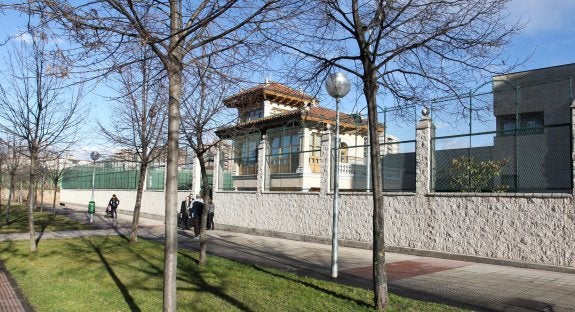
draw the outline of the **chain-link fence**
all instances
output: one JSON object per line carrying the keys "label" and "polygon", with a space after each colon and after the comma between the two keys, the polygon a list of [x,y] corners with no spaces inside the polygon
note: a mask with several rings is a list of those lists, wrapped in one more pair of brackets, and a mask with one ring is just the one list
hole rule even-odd
{"label": "chain-link fence", "polygon": [[[415,154],[416,142],[416,126],[418,119],[417,106],[411,106],[385,108],[380,112],[378,120],[383,123],[384,135],[379,138],[383,184],[383,190],[387,192],[411,192],[415,191],[416,162]],[[366,153],[369,153],[369,146],[366,146]]]}
{"label": "chain-link fence", "polygon": [[483,85],[491,89],[483,92],[481,88],[464,96],[441,100],[434,103],[444,107],[461,107],[460,114],[451,114],[452,121],[445,123],[443,119],[450,115],[433,115],[437,133],[433,140],[434,151],[433,158],[433,186],[435,191],[502,192],[570,192],[572,188],[571,131],[570,104],[573,98],[572,83],[570,77],[524,82],[495,79],[492,84]]}
{"label": "chain-link fence", "polygon": [[[82,165],[66,168],[63,173],[62,184],[63,189],[94,189],[123,189],[136,190],[139,177],[139,163],[116,161],[101,161],[94,164]],[[163,190],[165,186],[165,166],[149,166],[146,179],[146,188],[149,190]],[[184,169],[180,168],[178,172],[178,190],[187,190],[191,188],[193,179],[193,171],[189,169]]]}

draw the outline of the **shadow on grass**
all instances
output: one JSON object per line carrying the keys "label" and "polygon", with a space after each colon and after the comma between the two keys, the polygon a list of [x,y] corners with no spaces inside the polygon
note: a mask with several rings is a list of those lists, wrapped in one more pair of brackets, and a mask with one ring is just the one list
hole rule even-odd
{"label": "shadow on grass", "polygon": [[12,209],[9,214],[8,220],[6,220],[6,214],[4,211],[0,217],[0,222],[3,222],[4,224],[0,226],[0,228],[6,225],[6,226],[11,225],[15,223],[21,223],[23,219],[24,220],[27,220],[27,216],[15,213],[14,213]]}
{"label": "shadow on grass", "polygon": [[[184,281],[197,287],[196,290],[214,295],[239,309],[239,310],[248,312],[252,310],[241,301],[229,295],[222,290],[222,288],[210,285],[199,273],[197,264],[198,260],[189,254],[178,251],[178,257],[183,257],[189,260],[189,262],[183,262],[186,264],[178,264],[178,268],[184,272],[189,272],[193,273],[185,276],[190,278],[188,279],[178,277],[179,280]],[[192,263],[197,265],[191,265]]]}
{"label": "shadow on grass", "polygon": [[359,306],[362,306],[368,308],[373,308],[373,306],[363,301],[348,297],[340,293],[329,290],[321,287],[313,283],[305,282],[300,278],[296,278],[290,277],[285,274],[278,273],[273,271],[269,269],[264,268],[257,265],[250,266],[255,270],[271,275],[275,277],[284,279],[292,282],[297,283],[324,293],[331,296],[344,300],[353,302]]}
{"label": "shadow on grass", "polygon": [[52,217],[48,217],[48,220],[44,220],[46,221],[40,223],[40,227],[38,231],[37,231],[39,234],[37,238],[36,239],[36,246],[38,246],[41,239],[42,238],[45,231],[45,230],[48,226],[53,220],[53,218]]}
{"label": "shadow on grass", "polygon": [[91,247],[98,256],[104,266],[123,296],[131,311],[135,311],[137,312],[141,310],[134,300],[130,293],[128,289],[122,282],[118,276],[115,273],[112,267],[105,257],[102,251],[99,246],[95,245],[92,241],[85,240],[87,244]]}

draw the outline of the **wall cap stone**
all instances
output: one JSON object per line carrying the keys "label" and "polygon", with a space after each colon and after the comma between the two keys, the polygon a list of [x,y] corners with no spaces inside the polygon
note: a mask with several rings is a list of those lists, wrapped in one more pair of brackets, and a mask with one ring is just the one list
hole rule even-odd
{"label": "wall cap stone", "polygon": [[494,193],[456,192],[434,192],[425,195],[427,196],[434,197],[503,197],[507,197],[536,198],[573,198],[573,195],[568,193]]}

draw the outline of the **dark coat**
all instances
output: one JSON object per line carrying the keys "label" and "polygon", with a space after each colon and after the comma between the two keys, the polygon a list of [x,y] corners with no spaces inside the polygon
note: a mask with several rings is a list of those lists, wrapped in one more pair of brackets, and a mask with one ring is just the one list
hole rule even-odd
{"label": "dark coat", "polygon": [[120,201],[116,198],[111,198],[109,202],[109,204],[112,209],[116,209],[119,205]]}
{"label": "dark coat", "polygon": [[185,200],[181,202],[180,213],[182,214],[182,218],[187,218],[188,214],[188,202],[189,201]]}
{"label": "dark coat", "polygon": [[204,205],[203,202],[195,200],[192,204],[191,210],[191,214],[193,218],[200,218],[203,212]]}

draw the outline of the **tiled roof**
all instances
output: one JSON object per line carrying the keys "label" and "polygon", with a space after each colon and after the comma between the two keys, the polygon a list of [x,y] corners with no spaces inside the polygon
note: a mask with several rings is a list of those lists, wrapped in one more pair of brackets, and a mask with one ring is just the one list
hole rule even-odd
{"label": "tiled roof", "polygon": [[[311,107],[308,113],[308,116],[312,116],[314,117],[332,121],[335,121],[336,117],[336,111],[334,110],[329,109],[321,107]],[[353,116],[348,114],[343,113],[339,112],[340,118],[340,122],[343,123],[355,123],[356,121]],[[360,124],[362,124],[361,121]]]}
{"label": "tiled roof", "polygon": [[[317,121],[329,124],[335,124],[336,112],[333,110],[321,107],[312,106],[307,110],[294,110],[281,114],[277,114],[237,124],[237,125],[221,128],[216,131],[219,133],[225,133],[229,131],[242,129],[246,130],[253,129],[258,129],[271,126],[269,125],[281,125],[286,119],[295,118],[302,120]],[[356,124],[356,121],[352,115],[346,114],[340,112],[340,125],[343,127],[348,127],[365,126],[366,122],[364,120]]]}
{"label": "tiled roof", "polygon": [[255,98],[264,98],[268,96],[283,98],[289,98],[291,101],[296,100],[301,103],[315,101],[315,98],[302,92],[298,91],[276,82],[267,82],[237,93],[225,99],[224,102],[227,106],[239,106],[247,104],[251,104],[251,100]]}

